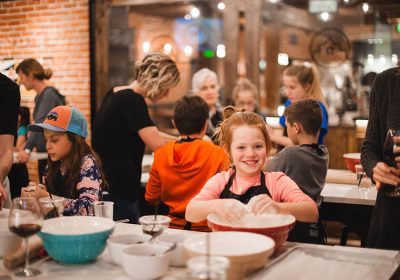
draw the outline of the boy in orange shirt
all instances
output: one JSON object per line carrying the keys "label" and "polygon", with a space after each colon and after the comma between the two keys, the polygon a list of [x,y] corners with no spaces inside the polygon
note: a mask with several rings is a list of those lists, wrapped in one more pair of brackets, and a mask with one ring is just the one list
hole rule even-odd
{"label": "boy in orange shirt", "polygon": [[230,162],[228,157],[222,148],[202,139],[206,132],[209,110],[206,102],[200,96],[184,96],[175,103],[174,112],[173,123],[179,132],[181,140],[168,143],[156,151],[154,155],[154,162],[150,173],[150,177],[146,187],[145,199],[151,204],[157,204],[161,200],[169,209],[169,215],[171,219],[170,227],[175,228],[202,231],[209,231],[206,222],[192,223],[188,222],[184,219],[186,207],[192,197],[199,193],[206,182],[217,173],[229,168]]}

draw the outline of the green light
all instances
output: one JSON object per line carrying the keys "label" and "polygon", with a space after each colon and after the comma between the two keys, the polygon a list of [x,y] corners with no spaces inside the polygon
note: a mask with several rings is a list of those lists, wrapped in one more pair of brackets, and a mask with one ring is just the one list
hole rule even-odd
{"label": "green light", "polygon": [[397,25],[396,29],[399,34],[400,32],[400,22],[398,22]]}
{"label": "green light", "polygon": [[210,49],[205,49],[203,52],[203,56],[207,58],[213,58],[215,55],[214,51]]}

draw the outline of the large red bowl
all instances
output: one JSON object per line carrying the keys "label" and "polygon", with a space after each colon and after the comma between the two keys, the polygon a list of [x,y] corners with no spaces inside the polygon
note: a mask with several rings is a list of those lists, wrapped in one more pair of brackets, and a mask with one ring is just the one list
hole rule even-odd
{"label": "large red bowl", "polygon": [[294,227],[296,221],[294,216],[290,215],[273,214],[253,215],[252,214],[246,215],[238,221],[230,223],[222,218],[215,214],[211,214],[207,216],[208,226],[214,231],[234,231],[251,232],[260,234],[265,235],[272,238],[275,242],[275,251],[279,249],[283,244],[287,240],[289,231]]}
{"label": "large red bowl", "polygon": [[361,154],[359,153],[346,153],[348,154],[344,154],[343,156],[346,166],[347,169],[354,173],[356,172],[355,166],[360,163]]}

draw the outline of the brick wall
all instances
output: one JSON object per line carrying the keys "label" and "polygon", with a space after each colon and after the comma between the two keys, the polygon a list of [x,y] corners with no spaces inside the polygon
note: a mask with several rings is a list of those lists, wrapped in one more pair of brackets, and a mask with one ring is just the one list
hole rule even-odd
{"label": "brick wall", "polygon": [[[62,94],[66,95],[68,102],[81,110],[90,123],[90,52],[89,41],[89,8],[87,0],[21,0],[17,1],[0,1],[0,61],[7,58],[13,58],[19,61],[31,57],[38,59],[45,68],[51,68],[54,73],[50,81]],[[33,112],[33,99],[36,93],[22,90],[22,106],[29,106]],[[30,167],[31,180],[36,179],[36,171]],[[28,166],[35,167],[35,163]]]}

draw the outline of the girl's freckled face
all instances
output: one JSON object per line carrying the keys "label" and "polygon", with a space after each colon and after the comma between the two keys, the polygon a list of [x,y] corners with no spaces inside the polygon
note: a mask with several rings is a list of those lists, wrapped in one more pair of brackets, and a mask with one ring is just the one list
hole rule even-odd
{"label": "girl's freckled face", "polygon": [[241,126],[233,129],[232,141],[230,149],[231,158],[236,169],[237,174],[241,176],[254,176],[259,174],[263,167],[267,157],[265,140],[261,131],[257,128],[246,126]]}

